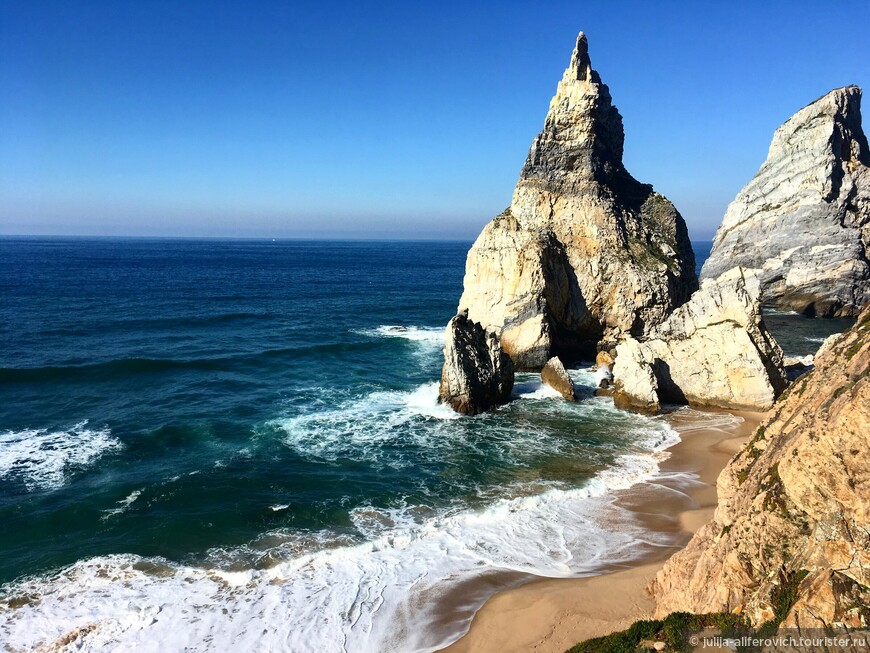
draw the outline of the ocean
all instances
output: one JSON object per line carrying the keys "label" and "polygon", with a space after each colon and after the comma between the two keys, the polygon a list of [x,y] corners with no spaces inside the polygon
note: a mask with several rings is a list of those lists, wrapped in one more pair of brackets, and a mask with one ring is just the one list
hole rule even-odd
{"label": "ocean", "polygon": [[[462,418],[437,403],[443,327],[456,310],[469,243],[228,240],[14,238],[0,238],[0,641],[15,649],[53,643],[77,629],[77,650],[205,651],[209,650],[368,651],[425,651],[446,643],[424,625],[436,620],[440,597],[463,581],[500,569],[554,577],[589,575],[639,556],[658,544],[652,534],[607,502],[608,492],[654,476],[663,451],[680,437],[664,419],[628,414],[592,394],[598,380],[589,363],[576,362],[571,372],[583,400],[564,403],[532,374],[518,374],[514,402],[492,414]],[[770,327],[790,355],[811,354],[826,335],[845,329],[849,322],[770,314]],[[710,243],[696,243],[700,268]]]}

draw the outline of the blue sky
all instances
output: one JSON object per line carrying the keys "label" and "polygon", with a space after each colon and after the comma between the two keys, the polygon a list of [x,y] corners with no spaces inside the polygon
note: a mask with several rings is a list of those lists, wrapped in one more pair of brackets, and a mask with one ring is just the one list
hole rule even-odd
{"label": "blue sky", "polygon": [[473,238],[487,220],[507,206],[531,140],[539,130],[579,29],[588,33],[592,63],[609,86],[626,128],[625,163],[631,174],[668,196],[683,214],[695,239],[710,239],[728,203],[763,162],[774,129],[798,109],[834,87],[870,84],[870,2],[533,2],[106,2],[0,0],[0,233],[176,236]]}

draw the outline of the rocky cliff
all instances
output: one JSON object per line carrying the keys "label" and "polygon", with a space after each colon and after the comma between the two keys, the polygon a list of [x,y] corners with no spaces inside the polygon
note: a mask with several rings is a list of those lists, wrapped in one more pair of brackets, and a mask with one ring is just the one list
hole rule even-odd
{"label": "rocky cliff", "polygon": [[737,409],[766,410],[787,385],[782,350],[766,330],[762,317],[758,280],[750,273],[736,267],[715,280],[706,280],[688,302],[674,311],[668,319],[653,330],[648,340],[643,343],[629,337],[619,345],[613,371],[615,382],[615,401],[618,406],[649,412],[658,412],[661,403],[689,404]]}
{"label": "rocky cliff", "polygon": [[729,206],[715,238],[712,252],[701,273],[702,279],[713,278],[736,265],[759,269],[764,302],[777,308],[820,316],[855,315],[870,298],[870,153],[862,127],[860,111],[861,89],[850,86],[832,91],[798,112],[775,132],[766,160],[754,177]]}
{"label": "rocky cliff", "polygon": [[[655,578],[652,588],[660,615],[679,610],[695,612],[741,611],[755,624],[782,619],[782,626],[804,628],[866,627],[870,618],[870,369],[870,306],[866,307],[853,328],[833,341],[817,356],[815,369],[790,387],[767,416],[749,444],[728,465],[718,479],[719,504],[713,520],[698,531],[685,550],[673,556]],[[779,601],[787,587],[791,601]]]}
{"label": "rocky cliff", "polygon": [[444,361],[438,399],[458,412],[471,415],[487,411],[509,399],[514,383],[514,369],[510,358],[501,348],[497,335],[469,319],[467,313],[463,312],[450,319],[445,332]]}
{"label": "rocky cliff", "polygon": [[534,139],[509,208],[486,226],[468,253],[460,310],[468,310],[470,318],[499,333],[502,345],[519,369],[539,370],[553,354],[570,361],[582,355],[593,356],[599,340],[614,343],[627,334],[643,337],[689,297],[698,284],[694,271],[694,257],[682,217],[667,199],[633,178],[622,165],[624,131],[621,116],[612,103],[609,90],[591,66],[586,38],[581,32],[569,64],[551,102],[543,130]]}

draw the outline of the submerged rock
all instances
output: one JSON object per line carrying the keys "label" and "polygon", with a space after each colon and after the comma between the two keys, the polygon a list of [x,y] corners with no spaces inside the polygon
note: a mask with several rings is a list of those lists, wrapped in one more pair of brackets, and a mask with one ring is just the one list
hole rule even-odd
{"label": "submerged rock", "polygon": [[762,318],[757,279],[740,268],[735,268],[718,279],[704,282],[689,302],[679,308],[642,343],[630,337],[618,346],[614,371],[617,405],[647,412],[657,412],[663,402],[739,409],[764,410],[770,407],[786,385],[782,350],[767,331]]}
{"label": "submerged rock", "polygon": [[559,392],[565,398],[572,401],[576,400],[575,387],[573,381],[567,372],[561,360],[557,357],[552,357],[544,366],[541,372],[542,382]]}
{"label": "submerged rock", "polygon": [[439,399],[460,413],[472,415],[487,411],[509,399],[514,383],[514,369],[510,358],[502,349],[497,335],[469,319],[467,313],[460,313],[451,319],[447,326],[445,337],[444,355],[445,359],[439,391]]}
{"label": "submerged rock", "polygon": [[729,206],[714,240],[713,251],[703,267],[701,279],[714,278],[735,265],[758,269],[763,302],[778,308],[816,316],[852,316],[870,299],[870,152],[862,127],[860,111],[861,89],[855,86],[837,88],[796,113],[775,132],[766,161]]}
{"label": "submerged rock", "polygon": [[870,442],[870,304],[852,329],[840,335],[815,358],[815,368],[791,387],[765,419],[748,445],[730,462],[718,479],[719,504],[712,521],[699,530],[685,549],[672,557],[658,574],[652,586],[659,616],[676,610],[700,613],[738,610],[756,625],[773,617],[784,586],[790,586],[794,599],[781,625],[786,628],[817,629],[866,628],[870,625],[870,537],[867,530],[870,523]]}
{"label": "submerged rock", "polygon": [[649,185],[635,181],[622,164],[624,134],[621,116],[612,104],[609,90],[591,66],[586,37],[581,33],[566,71],[551,102],[543,130],[535,137],[509,207],[486,226],[468,253],[460,310],[468,310],[470,318],[499,333],[502,344],[518,369],[539,370],[555,354],[574,359],[594,355],[598,341],[617,342],[626,334],[644,337],[697,289],[694,257],[684,221],[672,204]]}

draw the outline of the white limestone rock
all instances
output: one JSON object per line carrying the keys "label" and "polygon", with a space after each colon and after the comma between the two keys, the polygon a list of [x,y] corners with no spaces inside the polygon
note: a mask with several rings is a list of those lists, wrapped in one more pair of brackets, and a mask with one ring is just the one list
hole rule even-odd
{"label": "white limestone rock", "polygon": [[567,400],[572,401],[576,400],[575,388],[574,383],[564,366],[561,360],[557,357],[553,357],[544,366],[541,373],[542,382],[557,391]]}
{"label": "white limestone rock", "polygon": [[782,350],[766,330],[762,319],[757,278],[751,271],[736,268],[713,280],[705,281],[689,302],[679,308],[642,343],[629,338],[618,346],[614,372],[618,405],[649,410],[657,409],[660,403],[671,403],[753,410],[764,410],[770,407],[786,385]]}
{"label": "white limestone rock", "polygon": [[766,161],[728,208],[714,240],[713,250],[702,268],[701,279],[715,278],[735,265],[758,269],[763,303],[784,310],[792,310],[812,316],[855,316],[870,298],[870,153],[860,116],[861,88],[849,86],[831,91],[798,112],[775,131]]}

